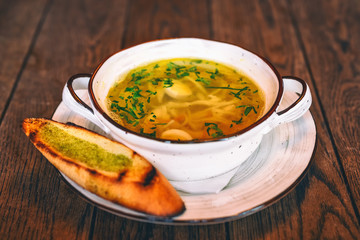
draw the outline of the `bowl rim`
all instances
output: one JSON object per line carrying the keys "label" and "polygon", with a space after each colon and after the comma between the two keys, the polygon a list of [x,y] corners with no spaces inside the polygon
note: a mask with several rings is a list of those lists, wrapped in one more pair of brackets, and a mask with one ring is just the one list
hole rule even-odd
{"label": "bowl rim", "polygon": [[[205,143],[222,141],[226,141],[232,139],[249,131],[256,127],[268,119],[276,110],[279,105],[282,96],[284,91],[284,87],[282,78],[276,68],[272,65],[270,61],[256,53],[237,45],[223,41],[212,40],[203,38],[165,38],[161,39],[157,39],[148,41],[138,44],[133,45],[122,49],[110,55],[102,61],[100,63],[95,70],[91,75],[88,85],[88,93],[92,104],[95,108],[98,113],[110,123],[127,134],[129,133],[138,136],[138,137],[160,142],[167,143],[189,144],[194,143]],[[141,134],[126,128],[115,121],[102,109],[100,105],[96,99],[93,89],[93,84],[95,77],[97,73],[104,64],[112,57],[128,49],[144,44],[162,41],[177,40],[184,40],[186,39],[193,39],[225,44],[231,45],[242,49],[254,55],[264,62],[273,72],[275,74],[278,81],[279,87],[275,100],[273,104],[270,108],[262,117],[252,124],[245,128],[237,132],[220,137],[216,138],[208,139],[176,140],[173,140],[157,138],[144,135]]]}

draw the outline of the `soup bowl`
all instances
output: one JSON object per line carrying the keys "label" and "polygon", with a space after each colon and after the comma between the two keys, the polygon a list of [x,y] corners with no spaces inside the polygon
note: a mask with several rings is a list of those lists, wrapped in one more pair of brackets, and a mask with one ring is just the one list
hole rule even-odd
{"label": "soup bowl", "polygon": [[[110,56],[97,67],[93,74],[78,74],[70,78],[63,90],[63,102],[73,111],[83,116],[98,126],[112,138],[122,143],[135,151],[147,159],[171,181],[197,181],[221,176],[238,168],[258,147],[264,135],[280,124],[292,121],[302,116],[309,108],[311,104],[311,96],[309,88],[305,81],[295,77],[281,77],[277,70],[265,59],[241,47],[226,43],[209,40],[193,38],[179,38],[147,42],[118,52]],[[107,108],[106,98],[109,91],[119,77],[137,67],[154,61],[174,58],[192,58],[210,60],[224,64],[242,72],[254,80],[264,93],[265,101],[264,111],[260,118],[247,128],[233,134],[213,139],[186,141],[177,141],[165,140],[142,135],[125,128],[112,119]],[[285,109],[279,111],[279,105],[282,99],[284,91],[292,91],[298,93],[298,99]],[[75,92],[79,89],[87,89],[91,105],[87,105]]]}

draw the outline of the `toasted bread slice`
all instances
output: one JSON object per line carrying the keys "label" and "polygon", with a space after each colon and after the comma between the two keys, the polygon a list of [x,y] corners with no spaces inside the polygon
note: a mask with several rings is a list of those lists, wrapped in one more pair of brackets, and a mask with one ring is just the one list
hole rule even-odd
{"label": "toasted bread slice", "polygon": [[137,211],[156,216],[172,217],[181,214],[185,209],[184,203],[176,191],[163,175],[158,171],[146,160],[135,152],[123,145],[91,131],[85,129],[81,127],[57,122],[51,120],[39,118],[28,118],[23,121],[22,127],[25,133],[38,150],[60,171],[79,185],[103,198]]}

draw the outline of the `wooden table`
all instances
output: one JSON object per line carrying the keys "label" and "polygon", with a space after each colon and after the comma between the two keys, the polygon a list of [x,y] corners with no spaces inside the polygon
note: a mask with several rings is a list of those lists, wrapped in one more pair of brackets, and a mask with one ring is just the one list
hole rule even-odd
{"label": "wooden table", "polygon": [[[360,46],[360,0],[265,1],[209,0],[196,1],[134,0],[81,1],[71,0],[0,1],[0,205],[0,238],[5,239],[234,239],[360,239],[360,231]],[[251,50],[269,59],[282,75],[293,75],[306,79],[314,96],[311,111],[317,125],[317,146],[313,156],[313,163],[308,173],[293,191],[266,209],[241,219],[214,225],[190,226],[173,226],[139,222],[116,216],[95,207],[82,199],[63,182],[51,164],[36,150],[23,133],[20,126],[25,117],[51,117],[61,100],[62,87],[71,75],[82,72],[89,73],[107,56],[121,49],[150,40],[170,37],[196,37],[229,42]]]}

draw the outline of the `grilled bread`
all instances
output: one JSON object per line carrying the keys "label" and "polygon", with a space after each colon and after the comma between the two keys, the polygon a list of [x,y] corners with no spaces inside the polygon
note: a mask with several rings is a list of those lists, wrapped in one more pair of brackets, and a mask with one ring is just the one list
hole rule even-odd
{"label": "grilled bread", "polygon": [[123,145],[98,134],[75,125],[65,124],[50,120],[41,118],[28,118],[23,121],[22,127],[25,133],[38,150],[60,171],[79,185],[103,198],[137,211],[156,216],[171,217],[181,214],[185,209],[184,203],[176,191],[163,175],[158,171],[146,160],[135,152]]}

